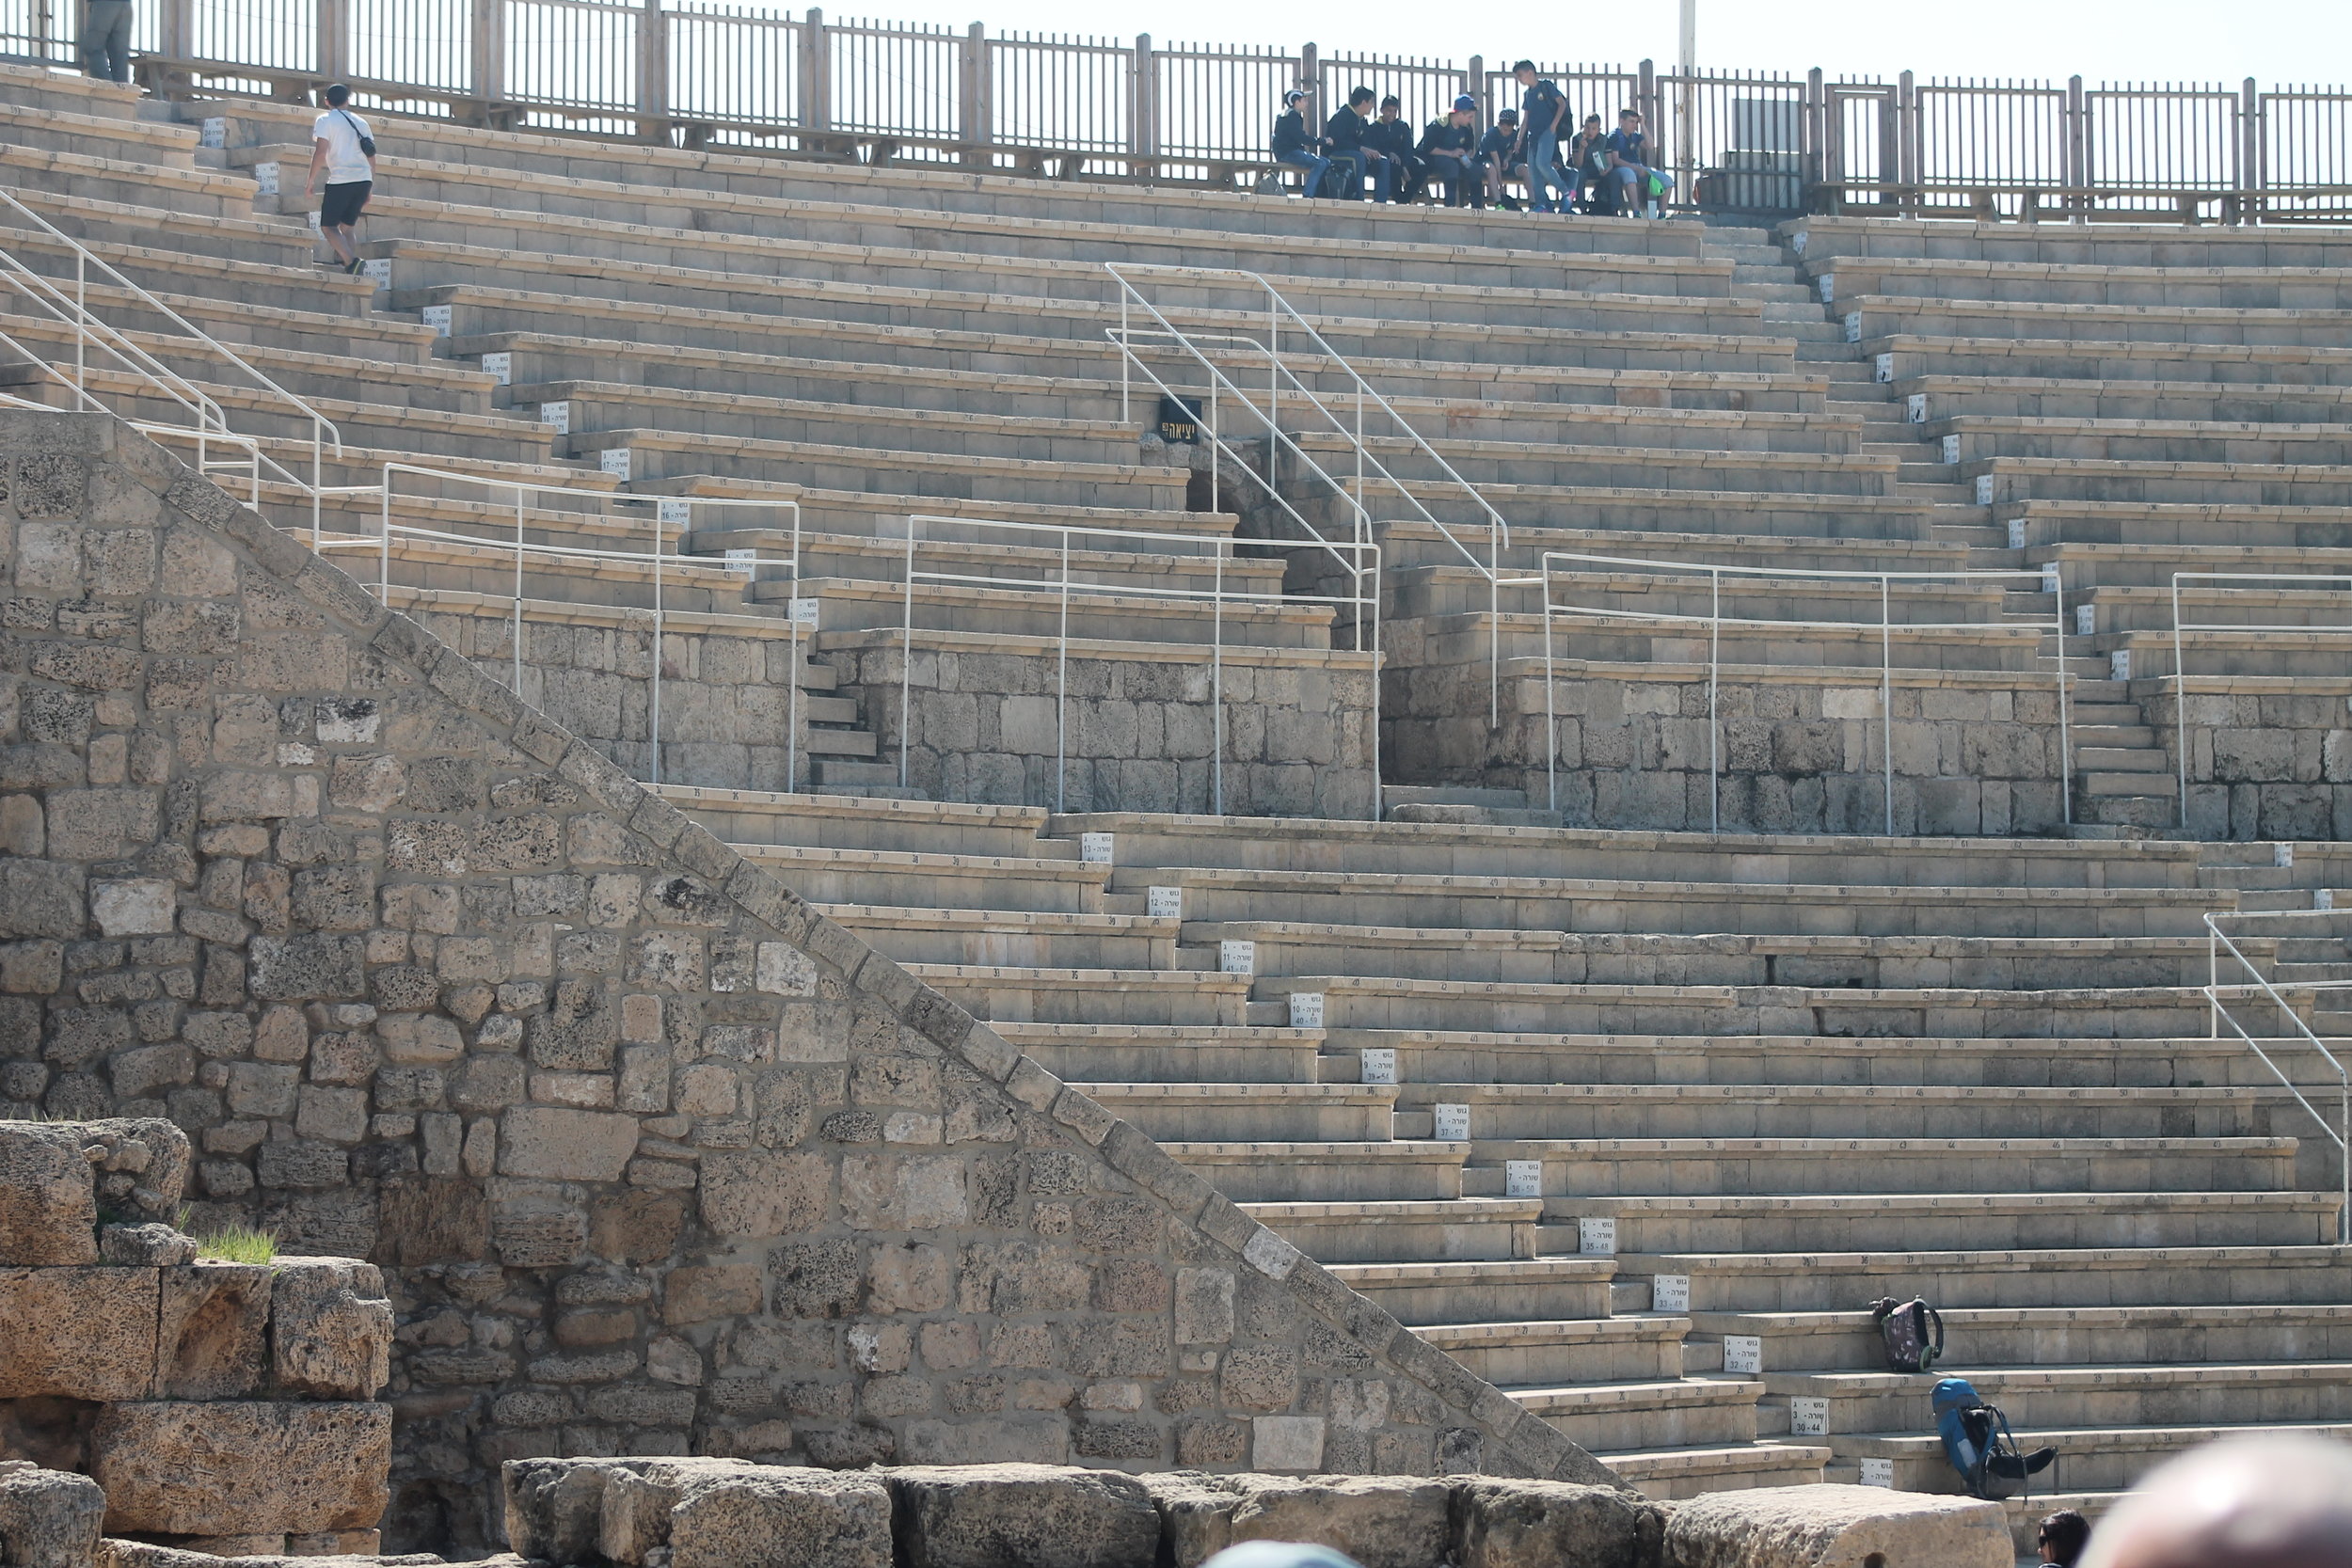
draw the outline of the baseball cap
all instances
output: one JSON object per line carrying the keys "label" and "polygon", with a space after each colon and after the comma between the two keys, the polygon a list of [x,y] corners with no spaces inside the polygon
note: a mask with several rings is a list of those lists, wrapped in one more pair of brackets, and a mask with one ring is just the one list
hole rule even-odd
{"label": "baseball cap", "polygon": [[1303,89],[1295,88],[1286,91],[1283,97],[1283,103],[1287,105],[1294,104],[1303,100],[1307,95]]}
{"label": "baseball cap", "polygon": [[1474,112],[1476,108],[1476,100],[1470,94],[1461,94],[1453,102],[1453,110],[1462,112]]}
{"label": "baseball cap", "polygon": [[1505,108],[1498,114],[1497,119],[1499,122],[1508,121],[1506,122],[1516,123],[1519,118],[1517,109]]}

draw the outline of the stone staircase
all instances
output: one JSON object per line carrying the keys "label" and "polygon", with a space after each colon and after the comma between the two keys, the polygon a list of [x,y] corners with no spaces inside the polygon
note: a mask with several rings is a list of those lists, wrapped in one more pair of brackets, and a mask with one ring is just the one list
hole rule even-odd
{"label": "stone staircase", "polygon": [[[1418,1331],[1657,1496],[1828,1477],[1945,1490],[1920,1380],[1881,1371],[1867,1303],[1924,1292],[1952,1326],[1950,1358],[2034,1440],[2059,1445],[2059,1497],[2094,1508],[2160,1457],[2218,1429],[2352,1426],[2352,1252],[2339,1246],[2336,1154],[2250,1053],[2212,1029],[2204,913],[2306,909],[2352,882],[2342,623],[2312,589],[2185,598],[2241,629],[2196,633],[2186,711],[2171,671],[2171,573],[2341,570],[2352,548],[2342,236],[1806,219],[1778,230],[1315,204],[613,144],[389,118],[365,279],[320,269],[294,198],[308,113],[248,101],[160,104],[74,78],[0,69],[0,185],[342,427],[328,485],[397,487],[325,496],[265,481],[262,504],[731,843],[1121,1116]],[[1158,439],[1103,336],[1121,319],[1104,260],[1261,269],[1478,493],[1471,497],[1392,430],[1365,441],[1419,504],[1381,500],[1378,613],[1327,602],[1330,565],[1236,474]],[[1560,578],[1610,614],[1545,643],[1541,595],[1468,562],[1486,499],[1513,525],[1499,574],[1537,571],[1545,555],[1868,572],[2021,571],[2036,578],[1890,586],[1902,726],[1897,833],[1880,834],[1877,585],[1724,590],[1728,773],[1710,802],[1706,708],[1692,709],[1693,579],[1589,562]],[[310,428],[135,293],[102,283],[94,308],[221,403],[276,461],[308,472]],[[2334,932],[2240,939],[2322,1034],[2352,1033],[2320,983],[2352,975]],[[1262,298],[1229,277],[1153,280],[1177,321],[1213,334],[1262,324]],[[46,277],[70,276],[72,252],[20,219],[0,220],[0,245]],[[72,333],[5,298],[0,326],[38,359],[70,359]],[[138,379],[101,369],[89,386],[126,415],[173,415]],[[1551,677],[1576,696],[1573,748],[1543,734]],[[1354,450],[1295,411],[1294,439],[1331,467]],[[2074,795],[2060,795],[2055,681],[2065,672]],[[1295,373],[1336,399],[1351,383],[1306,354]],[[1292,473],[1277,485],[1310,518],[1331,503]],[[0,371],[18,396],[57,395],[27,364]],[[1235,379],[1263,357],[1208,343]]]}

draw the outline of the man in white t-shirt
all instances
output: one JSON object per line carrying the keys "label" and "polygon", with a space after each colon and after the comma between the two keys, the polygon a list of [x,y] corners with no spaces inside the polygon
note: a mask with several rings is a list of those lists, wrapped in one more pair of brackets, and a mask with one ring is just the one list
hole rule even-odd
{"label": "man in white t-shirt", "polygon": [[316,194],[323,174],[326,183],[319,215],[319,229],[346,272],[356,274],[363,269],[356,245],[356,225],[371,193],[375,163],[374,143],[368,124],[347,109],[350,87],[339,83],[325,89],[326,111],[319,116],[313,125],[314,148],[305,195]]}

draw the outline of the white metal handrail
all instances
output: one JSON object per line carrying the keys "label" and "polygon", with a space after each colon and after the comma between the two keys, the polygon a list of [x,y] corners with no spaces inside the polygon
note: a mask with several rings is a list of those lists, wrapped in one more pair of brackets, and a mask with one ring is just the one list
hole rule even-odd
{"label": "white metal handrail", "polygon": [[2188,679],[2185,662],[2185,632],[2276,632],[2288,629],[2324,633],[2352,632],[2352,627],[2314,626],[2290,627],[2276,624],[2241,626],[2217,622],[2189,625],[2183,620],[2180,593],[2184,580],[2226,584],[2239,582],[2335,583],[2352,587],[2352,575],[2296,573],[2292,574],[2175,572],[2170,577],[2170,599],[2174,660],[2171,673],[2174,685],[2180,827],[2187,828],[2189,808],[2187,723]]}
{"label": "white metal handrail", "polygon": [[[2208,933],[2209,976],[2203,990],[2211,1007],[2211,1037],[2221,1038],[2221,1025],[2226,1022],[2315,1121],[2337,1148],[2340,1176],[2339,1242],[2352,1244],[2352,1073],[2222,928],[2219,916],[2209,911],[2203,917]],[[2219,955],[2224,948],[2300,1037],[2300,1043],[2317,1054],[2337,1076],[2340,1101],[2338,1120],[2334,1127],[2253,1035],[2231,1012],[2221,994]],[[2348,911],[2239,911],[2237,919],[2311,918]],[[2346,982],[2320,982],[2300,987],[2311,990],[2345,989]]]}
{"label": "white metal handrail", "polygon": [[[584,486],[495,478],[406,463],[387,462],[378,485],[340,487],[329,494],[380,497],[376,535],[328,540],[313,531],[311,546],[320,552],[370,548],[378,555],[377,596],[389,604],[392,540],[402,538],[507,552],[513,556],[511,690],[521,696],[524,612],[523,577],[525,557],[620,562],[652,568],[653,656],[649,682],[649,783],[660,784],[662,653],[665,621],[665,567],[684,566],[755,578],[760,566],[783,566],[797,588],[801,580],[802,515],[798,500],[791,498],[677,497],[625,494]],[[524,537],[529,512],[525,498],[535,493],[586,495],[619,504],[654,504],[651,547],[644,551],[530,543]],[[514,535],[511,542],[392,522],[395,474],[514,494]],[[695,507],[783,509],[791,512],[790,548],[785,556],[769,557],[755,549],[729,549],[725,556],[690,555],[662,549],[664,534],[674,525],[690,533]],[[787,789],[796,786],[799,679],[804,601],[795,598],[788,607],[790,652],[786,736]]]}
{"label": "white metal handrail", "polygon": [[[157,440],[191,442],[196,448],[196,467],[208,479],[219,473],[242,469],[246,476],[246,504],[259,509],[262,463],[267,460],[254,438],[199,425],[189,427],[139,420],[123,420],[130,428]],[[104,414],[111,418],[120,418],[57,369],[28,351],[10,335],[0,330],[0,343],[25,357],[25,362],[58,382],[74,401],[74,411]],[[0,390],[0,404],[45,412],[56,412],[52,404]],[[210,452],[215,444],[244,451],[243,460],[216,461]]]}
{"label": "white metal handrail", "polygon": [[[324,496],[324,459],[328,447],[340,458],[344,449],[339,429],[322,414],[124,275],[75,237],[65,232],[4,187],[0,187],[0,203],[72,251],[75,260],[74,292],[70,300],[54,283],[13,256],[1,253],[9,279],[55,312],[71,304],[65,317],[76,329],[75,386],[85,391],[87,346],[93,341],[123,360],[133,372],[183,405],[197,408],[202,426],[230,434],[226,416],[217,402],[97,316],[87,302],[89,271],[94,267],[115,286],[125,291],[291,407],[311,424],[311,477],[307,483],[256,448],[256,457],[286,482],[305,490],[310,497],[315,531]],[[21,279],[35,279],[46,294],[35,295]]]}
{"label": "white metal handrail", "polygon": [[[1164,325],[1160,335],[1189,355],[1210,376],[1210,398],[1206,410],[1215,480],[1219,456],[1232,456],[1237,470],[1255,480],[1259,486],[1305,536],[1308,545],[1329,555],[1351,575],[1358,569],[1350,551],[1371,540],[1370,517],[1359,496],[1327,473],[1277,424],[1269,412],[1259,408],[1181,329],[1176,328],[1138,295],[1136,300]],[[1346,545],[1332,539],[1302,515],[1278,490],[1273,473],[1261,475],[1225,443],[1219,418],[1219,394],[1228,395],[1264,425],[1270,444],[1286,451],[1349,506],[1352,536]],[[1181,401],[1182,395],[1142,359],[1124,323],[1124,302],[1122,298],[1122,326],[1105,330],[1105,338],[1120,353],[1122,365],[1122,419],[1128,418],[1128,375],[1140,374],[1167,398]]]}
{"label": "white metal handrail", "polygon": [[[1263,276],[1253,271],[1162,263],[1105,262],[1121,288],[1119,342],[1133,363],[1129,304],[1140,305],[1160,325],[1159,335],[1174,339],[1247,404],[1248,394],[1221,374],[1193,344],[1201,338],[1177,327],[1147,299],[1127,274],[1131,272],[1245,280],[1266,296],[1268,336],[1261,346],[1268,361],[1267,407],[1260,415],[1270,427],[1279,429],[1280,388],[1285,380],[1349,444],[1356,461],[1354,500],[1361,514],[1368,474],[1387,485],[1486,578],[1489,589],[1490,679],[1490,727],[1500,722],[1500,555],[1510,544],[1510,524],[1476,486],[1462,476]],[[1362,420],[1367,399],[1485,515],[1487,538],[1485,560],[1367,449]],[[1333,410],[1280,358],[1279,333],[1286,317],[1320,355],[1346,375],[1356,397],[1353,424]],[[1336,483],[1292,442],[1284,442],[1320,479]],[[1130,419],[1126,364],[1122,364],[1121,420]],[[1254,341],[1245,336],[1225,341]]]}
{"label": "white metal handrail", "polygon": [[[1873,622],[1724,616],[1721,610],[1724,577],[1750,579],[1847,580],[1878,584],[1880,615],[1875,625],[1881,642],[1882,756],[1885,832],[1894,833],[1892,660],[1893,631],[1977,630],[2000,627],[2004,622],[1897,622],[1891,615],[1893,586],[1899,583],[1964,582],[2026,578],[2057,596],[2055,655],[2063,819],[2071,825],[2071,731],[2064,650],[2065,620],[2062,586],[2056,574],[2036,569],[1872,572],[1665,561],[1548,550],[1542,558],[1542,578],[1513,579],[1515,583],[1542,583],[1548,769],[1550,810],[1558,810],[1558,722],[1554,617],[1659,622],[1708,627],[1708,702],[1710,779],[1710,832],[1720,831],[1721,727],[1719,709],[1722,627],[1728,626],[1808,630],[1868,631]],[[1710,612],[1705,616],[1660,611],[1609,610],[1556,603],[1553,592],[1555,562],[1632,568],[1659,575],[1707,578],[1710,596]]]}
{"label": "white metal handrail", "polygon": [[[1221,547],[1197,558],[1214,566],[1210,589],[1074,580],[1072,574],[1073,538],[1202,545],[1202,535],[1134,530],[1120,527],[1013,522],[915,514],[908,518],[902,590],[901,698],[899,719],[899,784],[910,786],[912,656],[915,639],[914,591],[917,582],[1055,593],[1057,597],[1056,811],[1066,809],[1069,624],[1073,592],[1209,603],[1214,616],[1210,647],[1212,735],[1211,773],[1213,815],[1223,815],[1223,628],[1226,604],[1329,604],[1353,610],[1359,650],[1373,653],[1372,733],[1377,737],[1379,710],[1378,640],[1379,546],[1366,540],[1345,545],[1327,541],[1327,548],[1348,551],[1370,564],[1350,571],[1351,595],[1313,595],[1228,587],[1226,564],[1234,559],[1231,538],[1213,541]],[[951,539],[922,540],[923,525],[1009,533],[1018,538],[1052,537],[1056,550],[1056,575],[1051,578],[920,568],[916,557],[922,545],[969,548],[970,541]],[[1381,816],[1380,790],[1375,788],[1373,820]],[[1370,648],[1364,648],[1366,624],[1370,626]]]}

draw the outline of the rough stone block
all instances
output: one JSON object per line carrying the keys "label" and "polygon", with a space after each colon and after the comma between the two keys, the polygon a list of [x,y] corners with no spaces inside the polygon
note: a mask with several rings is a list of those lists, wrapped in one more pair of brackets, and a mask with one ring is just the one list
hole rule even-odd
{"label": "rough stone block", "polygon": [[506,1461],[502,1468],[503,1519],[509,1547],[526,1559],[563,1564],[583,1561],[599,1551],[602,1494],[617,1464],[589,1460],[522,1459]]}
{"label": "rough stone block", "polygon": [[102,1489],[87,1477],[41,1468],[23,1460],[0,1461],[0,1563],[7,1568],[92,1568],[107,1505]]}
{"label": "rough stone block", "polygon": [[613,1181],[620,1179],[638,1145],[638,1117],[623,1114],[532,1106],[510,1107],[502,1117],[499,1166],[503,1175],[562,1180]]}
{"label": "rough stone block", "polygon": [[1459,1478],[1453,1482],[1453,1560],[1460,1568],[1652,1568],[1660,1560],[1664,1517],[1657,1506],[1634,1495],[1610,1488],[1545,1481]]}
{"label": "rough stone block", "polygon": [[260,1390],[268,1371],[267,1336],[272,1270],[262,1265],[202,1262],[161,1271],[154,1391],[161,1398],[199,1400],[238,1399]]}
{"label": "rough stone block", "polygon": [[105,1491],[109,1529],[182,1534],[219,1534],[260,1529],[308,1532],[373,1528],[387,1505],[391,1428],[390,1407],[376,1403],[215,1402],[135,1402],[108,1405],[97,1418],[90,1438],[90,1472]]}
{"label": "rough stone block", "polygon": [[0,1400],[49,1396],[89,1402],[147,1399],[155,1369],[158,1291],[156,1271],[93,1266],[40,1269],[0,1269]]}
{"label": "rough stone block", "polygon": [[955,1468],[916,1466],[898,1470],[887,1476],[897,1521],[898,1549],[908,1568],[1122,1568],[1153,1561],[1160,1540],[1160,1517],[1145,1486],[1136,1478],[1115,1472],[1007,1464]]}
{"label": "rough stone block", "polygon": [[198,1243],[169,1226],[158,1223],[134,1225],[107,1225],[101,1228],[100,1239],[101,1260],[107,1265],[141,1269],[171,1267],[194,1261]]}
{"label": "rough stone block", "polygon": [[278,1388],[319,1399],[368,1400],[387,1382],[394,1316],[378,1270],[373,1265],[334,1259],[288,1259],[277,1265],[270,1300],[273,1372]]}
{"label": "rough stone block", "polygon": [[67,1265],[95,1262],[97,1258],[95,1196],[90,1163],[83,1153],[85,1141],[72,1125],[0,1121],[0,1264]]}
{"label": "rough stone block", "polygon": [[892,1502],[889,1490],[880,1477],[821,1470],[759,1467],[737,1476],[697,1478],[673,1511],[670,1525],[671,1568],[889,1568],[893,1561]]}
{"label": "rough stone block", "polygon": [[106,1151],[95,1164],[100,1173],[130,1175],[133,1185],[116,1205],[124,1220],[170,1223],[176,1220],[192,1164],[194,1149],[186,1133],[172,1122],[159,1117],[131,1117],[91,1120],[69,1128],[81,1138],[86,1150],[93,1145]]}
{"label": "rough stone block", "polygon": [[688,1482],[714,1474],[736,1475],[749,1468],[742,1461],[731,1459],[646,1460],[633,1466],[608,1471],[599,1500],[597,1537],[599,1552],[612,1563],[630,1568],[645,1563],[648,1554],[669,1546],[671,1536],[671,1511],[683,1498]]}
{"label": "rough stone block", "polygon": [[[1252,1474],[1217,1477],[1176,1475],[1153,1480],[1152,1490],[1162,1515],[1168,1559],[1179,1568],[1191,1568],[1234,1543],[1259,1540],[1311,1543],[1331,1546],[1353,1557],[1364,1568],[1422,1568],[1446,1560],[1452,1531],[1448,1483],[1429,1478],[1360,1477],[1300,1480]],[[1630,1561],[1608,1568],[1634,1568]]]}
{"label": "rough stone block", "polygon": [[2014,1559],[2004,1511],[1999,1504],[1848,1485],[1809,1485],[1718,1493],[1676,1504],[1665,1524],[1663,1559],[1667,1568],[2011,1568]]}

